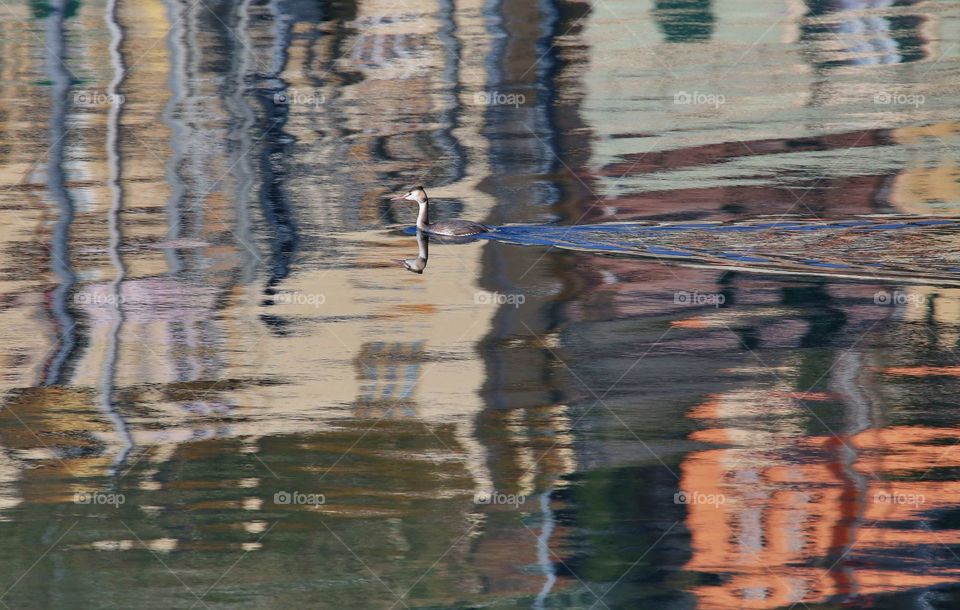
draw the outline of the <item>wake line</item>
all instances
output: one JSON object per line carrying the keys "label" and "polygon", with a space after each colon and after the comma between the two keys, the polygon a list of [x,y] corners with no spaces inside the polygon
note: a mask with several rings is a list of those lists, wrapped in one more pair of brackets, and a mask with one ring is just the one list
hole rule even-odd
{"label": "wake line", "polygon": [[824,275],[870,280],[906,281],[910,283],[960,285],[960,218],[881,216],[834,220],[756,220],[741,222],[706,222],[654,223],[631,222],[568,226],[558,225],[510,225],[499,227],[481,238],[518,245],[547,247],[620,256],[662,260],[684,265],[711,266],[752,272]]}

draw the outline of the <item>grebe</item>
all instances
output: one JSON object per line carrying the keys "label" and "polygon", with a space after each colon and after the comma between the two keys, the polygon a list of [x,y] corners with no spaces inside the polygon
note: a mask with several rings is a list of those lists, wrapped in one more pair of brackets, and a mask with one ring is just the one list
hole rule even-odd
{"label": "grebe", "polygon": [[455,219],[442,221],[434,223],[429,223],[429,200],[422,186],[418,186],[405,194],[394,197],[390,200],[405,200],[417,202],[419,206],[419,213],[417,219],[417,228],[429,234],[445,236],[468,236],[491,231],[489,227],[470,221]]}
{"label": "grebe", "polygon": [[398,259],[395,261],[410,271],[418,274],[422,274],[427,264],[428,258],[428,244],[429,238],[422,230],[418,229],[417,234],[418,250],[419,250],[417,258],[413,259]]}

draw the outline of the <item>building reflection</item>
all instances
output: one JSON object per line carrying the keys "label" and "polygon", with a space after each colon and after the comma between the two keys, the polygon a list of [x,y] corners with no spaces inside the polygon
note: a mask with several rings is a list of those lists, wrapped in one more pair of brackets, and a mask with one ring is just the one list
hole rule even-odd
{"label": "building reflection", "polygon": [[[388,262],[411,253],[414,241],[384,231],[413,217],[380,196],[404,183],[428,182],[440,215],[508,222],[728,219],[805,211],[831,217],[888,212],[955,216],[957,166],[941,142],[956,138],[957,123],[937,118],[918,127],[813,125],[811,111],[850,100],[827,77],[844,67],[924,62],[935,22],[909,3],[894,17],[883,5],[779,2],[783,22],[737,20],[713,1],[613,3],[651,52],[629,56],[621,23],[595,2],[287,2],[194,4],[171,0],[137,10],[113,3],[107,24],[99,7],[54,5],[50,14],[19,17],[43,19],[51,53],[39,64],[26,44],[12,45],[3,63],[4,81],[50,82],[7,111],[3,135],[46,162],[34,169],[0,146],[0,177],[18,200],[0,210],[8,225],[0,329],[16,347],[5,352],[0,437],[0,521],[16,521],[27,507],[52,521],[73,510],[72,493],[98,487],[127,492],[129,532],[102,518],[65,555],[64,580],[82,579],[83,561],[141,548],[203,557],[187,567],[208,578],[228,552],[253,552],[244,578],[316,584],[302,557],[324,557],[332,580],[359,570],[321,521],[393,587],[428,583],[411,595],[428,604],[591,605],[602,590],[611,606],[694,595],[703,607],[775,607],[802,602],[856,602],[861,596],[922,591],[955,580],[956,564],[943,547],[959,543],[946,517],[956,502],[952,427],[923,409],[949,396],[960,296],[954,289],[908,287],[909,302],[879,308],[873,285],[756,276],[498,244],[434,245],[429,274],[407,274]],[[763,57],[789,68],[734,79],[727,69],[744,51],[724,40],[766,40]],[[663,106],[682,88],[720,90],[741,101],[710,113]],[[76,104],[70,70],[127,100],[113,109]],[[388,592],[351,581],[323,601],[338,607],[393,600]],[[663,78],[662,56],[697,65],[714,52],[719,59],[694,78]],[[724,294],[728,307],[694,310],[672,298],[677,290]],[[291,489],[323,491],[326,507],[277,506],[274,495]],[[15,548],[36,546],[47,534],[31,523],[12,534]],[[483,303],[483,295],[523,293],[524,305]],[[680,491],[725,499],[722,504],[673,502]],[[491,492],[525,499],[520,506],[484,504]],[[840,162],[847,153],[862,161],[895,158],[869,170]],[[520,105],[489,104],[492,94],[523,96]],[[767,15],[770,4],[752,0],[741,9]],[[129,560],[147,579],[157,565]],[[813,184],[801,207],[793,190]],[[651,98],[622,95],[621,85]]]}
{"label": "building reflection", "polygon": [[[956,468],[956,459],[943,446],[957,442],[956,432],[948,428],[899,426],[870,428],[856,434],[803,435],[804,430],[771,430],[755,427],[761,416],[774,412],[786,418],[804,416],[800,400],[785,391],[778,400],[771,400],[769,394],[740,392],[712,397],[690,414],[706,427],[693,436],[696,440],[727,447],[694,452],[684,462],[681,489],[691,490],[685,523],[691,533],[692,557],[686,568],[723,576],[723,585],[703,585],[693,589],[702,607],[776,608],[795,603],[853,603],[864,596],[948,584],[957,578],[948,546],[959,543],[955,532],[903,527],[908,523],[924,523],[955,504],[956,485],[927,479],[931,469]],[[723,499],[723,503],[710,503],[713,497]],[[746,413],[757,413],[754,423]]]}
{"label": "building reflection", "polygon": [[[477,523],[462,548],[451,549],[444,565],[454,579],[431,598],[548,594],[547,581],[555,578],[549,550],[563,534],[539,495],[577,465],[569,443],[555,444],[570,422],[553,401],[482,423],[484,362],[444,358],[482,340],[498,312],[496,307],[477,307],[476,295],[410,276],[409,290],[397,291],[395,270],[381,265],[410,244],[383,238],[379,229],[408,212],[385,207],[376,187],[424,177],[435,185],[441,214],[484,216],[493,199],[474,190],[487,168],[466,177],[467,158],[482,165],[489,144],[484,121],[462,122],[462,104],[485,91],[485,38],[461,39],[458,28],[483,29],[490,8],[414,3],[414,13],[397,21],[393,4],[362,3],[346,15],[340,8],[278,3],[201,6],[173,0],[155,8],[150,21],[119,8],[112,16],[113,64],[95,64],[112,49],[96,37],[83,37],[77,61],[63,52],[46,65],[63,84],[49,97],[50,138],[37,149],[55,144],[46,175],[32,178],[60,207],[40,237],[53,245],[54,286],[36,303],[47,315],[37,334],[47,342],[23,353],[47,354],[45,363],[13,359],[18,372],[42,367],[41,381],[10,379],[0,434],[6,449],[0,507],[69,505],[74,493],[96,488],[124,491],[132,506],[157,518],[140,536],[153,551],[259,550],[280,477],[324,487],[333,519],[383,518],[384,530],[368,539],[395,543],[407,562],[380,563],[381,548],[351,541],[378,571],[412,582]],[[71,106],[69,80],[61,60],[81,65],[95,83],[111,83],[127,100],[117,110]],[[88,530],[84,549],[135,552],[141,544],[129,533],[107,527]],[[483,247],[447,251],[440,269],[462,266],[467,277],[483,276]],[[478,491],[530,496],[525,507],[488,507],[475,502]],[[219,538],[220,526],[203,516],[210,509],[232,517],[236,534]],[[540,18],[541,10],[512,2],[518,26]],[[198,479],[222,466],[227,475],[217,494]],[[81,15],[84,29],[103,31],[102,15],[92,10]],[[525,132],[541,167],[553,154]],[[535,124],[550,110],[545,96],[535,105]],[[484,435],[510,431],[508,449]],[[324,173],[292,181],[306,167],[320,167]],[[63,29],[63,12],[50,17],[52,31]],[[291,457],[291,467],[274,464],[269,454]],[[343,181],[343,159],[360,169]],[[378,474],[357,486],[358,457],[361,471]],[[507,545],[511,562],[491,560]],[[532,514],[543,523],[526,525],[517,516]],[[79,137],[67,127],[70,120],[84,124]],[[365,248],[343,249],[345,241],[368,242]],[[509,572],[508,586],[487,587]],[[531,72],[533,88],[545,71]],[[66,164],[67,151],[83,162]],[[435,542],[421,544],[426,528]],[[33,464],[48,466],[39,478]],[[23,532],[26,545],[37,532]]]}
{"label": "building reflection", "polygon": [[[863,66],[893,64],[921,61],[929,56],[924,34],[926,16],[900,11],[894,13],[889,11],[895,4],[892,0],[808,0],[810,21],[804,29],[811,39],[818,41],[816,66],[824,68],[852,65]],[[901,6],[917,6],[919,2],[913,0],[896,4]]]}

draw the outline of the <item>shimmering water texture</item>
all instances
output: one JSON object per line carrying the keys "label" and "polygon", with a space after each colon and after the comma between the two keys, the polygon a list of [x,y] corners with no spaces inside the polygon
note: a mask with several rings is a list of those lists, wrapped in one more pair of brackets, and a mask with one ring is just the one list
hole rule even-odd
{"label": "shimmering water texture", "polygon": [[[296,609],[783,610],[960,608],[960,101],[960,1],[937,0],[1,0],[0,25],[0,609]],[[430,193],[430,220],[466,219],[498,229],[461,241],[413,235],[417,206],[390,199],[415,185]]]}

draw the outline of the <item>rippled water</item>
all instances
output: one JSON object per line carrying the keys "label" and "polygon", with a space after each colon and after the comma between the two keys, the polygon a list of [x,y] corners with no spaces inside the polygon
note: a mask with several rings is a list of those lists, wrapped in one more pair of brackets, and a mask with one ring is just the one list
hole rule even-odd
{"label": "rippled water", "polygon": [[[960,407],[957,403],[960,294],[958,290],[960,6],[946,0],[542,1],[74,2],[40,0],[0,7],[0,153],[2,396],[0,407],[0,602],[9,607],[668,608],[950,608],[960,606]],[[467,218],[498,227],[484,239],[454,241],[413,235],[414,208],[386,197],[421,182],[431,194],[432,219]]]}

